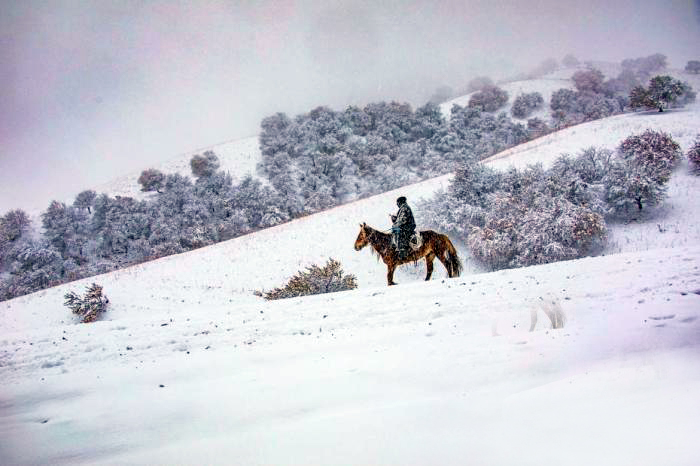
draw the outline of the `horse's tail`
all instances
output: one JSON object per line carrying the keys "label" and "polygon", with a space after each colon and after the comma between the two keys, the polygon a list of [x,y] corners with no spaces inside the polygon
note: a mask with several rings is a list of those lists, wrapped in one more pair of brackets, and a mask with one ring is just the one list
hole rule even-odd
{"label": "horse's tail", "polygon": [[450,270],[450,277],[459,277],[462,271],[462,265],[461,261],[458,256],[456,249],[452,243],[447,235],[444,235],[445,242],[447,255],[446,259]]}

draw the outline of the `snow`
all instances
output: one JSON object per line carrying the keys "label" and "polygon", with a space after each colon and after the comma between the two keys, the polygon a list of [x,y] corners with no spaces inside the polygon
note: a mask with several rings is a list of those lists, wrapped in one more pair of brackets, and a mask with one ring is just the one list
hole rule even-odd
{"label": "snow", "polygon": [[[406,195],[411,203],[448,186],[449,175],[355,202],[213,246],[162,259],[0,303],[0,464],[344,464],[697,465],[700,409],[700,232],[697,202],[698,182],[683,165],[674,173],[665,206],[631,223],[611,226],[611,245],[606,255],[534,267],[486,273],[471,262],[463,245],[456,243],[466,269],[460,278],[449,279],[438,262],[431,282],[423,282],[424,264],[399,268],[395,287],[386,287],[386,267],[367,250],[352,249],[361,221],[384,230],[397,195]],[[686,151],[700,128],[700,112],[697,105],[685,111],[624,115],[573,127],[496,155],[486,163],[499,169],[539,161],[547,165],[562,152],[576,153],[589,146],[615,147],[623,137],[648,127],[668,131]],[[333,257],[358,278],[358,290],[267,303],[252,292],[279,286],[300,269]],[[66,291],[81,292],[93,281],[103,285],[111,306],[102,321],[79,325],[62,302]],[[543,310],[560,309],[567,319],[563,328],[553,329]],[[250,159],[236,174],[254,166],[255,150],[251,141]]]}

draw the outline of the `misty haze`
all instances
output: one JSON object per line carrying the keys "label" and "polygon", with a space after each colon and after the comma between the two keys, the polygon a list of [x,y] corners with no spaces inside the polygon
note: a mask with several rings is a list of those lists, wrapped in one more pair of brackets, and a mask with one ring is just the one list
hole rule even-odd
{"label": "misty haze", "polygon": [[3,80],[0,95],[0,213],[13,208],[45,209],[51,199],[66,201],[84,189],[99,185],[118,175],[137,172],[181,154],[260,132],[261,119],[280,111],[292,116],[322,105],[337,109],[380,101],[407,102],[416,107],[425,103],[441,85],[460,93],[475,76],[488,76],[498,81],[526,73],[547,58],[560,59],[570,53],[582,60],[614,61],[661,52],[667,56],[670,66],[680,68],[695,55],[700,38],[697,2],[675,1],[572,2],[568,1],[514,2],[324,2],[302,1],[266,2],[188,2],[90,2],[4,2],[0,19],[0,67]]}

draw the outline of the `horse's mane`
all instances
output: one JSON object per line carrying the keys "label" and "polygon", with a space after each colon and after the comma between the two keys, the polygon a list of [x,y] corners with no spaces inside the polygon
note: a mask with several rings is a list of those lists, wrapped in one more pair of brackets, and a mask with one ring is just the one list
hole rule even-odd
{"label": "horse's mane", "polygon": [[389,233],[385,233],[375,229],[365,224],[364,228],[367,232],[368,240],[372,254],[376,257],[378,261],[382,258],[381,253],[377,250],[377,246],[371,241],[372,236],[380,238],[387,241],[391,241],[386,237],[390,237]]}

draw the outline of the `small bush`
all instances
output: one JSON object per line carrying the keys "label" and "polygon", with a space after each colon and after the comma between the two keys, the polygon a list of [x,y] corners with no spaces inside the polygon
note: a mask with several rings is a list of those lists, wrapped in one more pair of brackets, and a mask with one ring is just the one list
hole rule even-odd
{"label": "small bush", "polygon": [[472,95],[469,101],[468,106],[471,108],[478,108],[486,112],[493,112],[504,106],[508,100],[508,93],[505,91],[495,86],[486,86],[481,90]]}
{"label": "small bush", "polygon": [[194,177],[198,178],[211,176],[219,169],[220,165],[218,158],[213,151],[207,151],[202,155],[194,155],[190,161],[191,169]]}
{"label": "small bush", "polygon": [[531,93],[519,94],[514,100],[511,110],[512,115],[517,118],[523,119],[529,117],[534,111],[543,106],[544,102],[542,95],[538,92]]}
{"label": "small bush", "polygon": [[689,165],[691,170],[694,174],[700,175],[700,134],[696,140],[693,146],[688,150],[687,155],[689,161]]}
{"label": "small bush", "polygon": [[142,172],[137,181],[142,186],[141,191],[146,192],[155,191],[160,192],[164,186],[165,180],[165,175],[157,169],[147,169]]}
{"label": "small bush", "polygon": [[94,283],[87,289],[85,296],[81,297],[74,292],[70,292],[64,295],[65,301],[64,305],[70,308],[74,314],[80,316],[83,323],[87,323],[95,321],[100,313],[105,311],[109,302],[107,296],[102,294],[103,287]]}
{"label": "small bush", "polygon": [[527,120],[527,129],[530,136],[532,138],[540,137],[549,133],[550,129],[546,122],[539,118],[532,118]]}
{"label": "small bush", "polygon": [[314,264],[305,271],[300,271],[294,276],[289,281],[283,288],[276,288],[268,292],[256,292],[255,294],[263,297],[267,300],[273,300],[290,298],[294,297],[343,291],[357,288],[357,284],[356,277],[351,274],[344,275],[340,262],[330,258],[324,267],[320,267]]}

